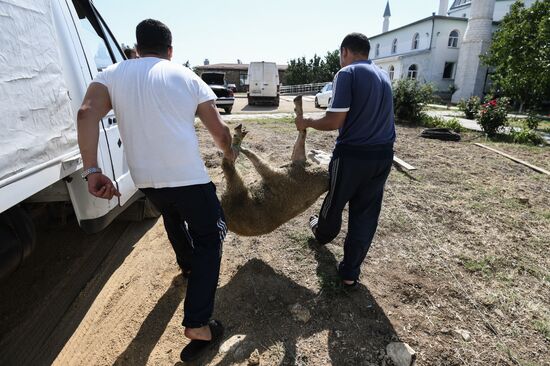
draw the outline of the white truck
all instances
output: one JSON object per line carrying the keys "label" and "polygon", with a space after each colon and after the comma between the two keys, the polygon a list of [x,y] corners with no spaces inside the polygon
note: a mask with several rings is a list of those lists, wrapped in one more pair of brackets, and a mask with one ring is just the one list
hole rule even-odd
{"label": "white truck", "polygon": [[32,220],[24,208],[28,202],[70,202],[80,225],[85,232],[92,233],[102,230],[131,203],[144,198],[132,181],[124,155],[124,146],[120,138],[115,115],[112,111],[101,121],[98,154],[99,167],[114,181],[122,196],[111,200],[97,199],[87,192],[87,183],[80,177],[82,162],[77,143],[76,114],[89,83],[98,72],[111,64],[124,60],[123,52],[92,2],[88,0],[0,0],[0,151],[0,278],[16,269],[33,248],[35,236]]}
{"label": "white truck", "polygon": [[248,104],[252,106],[265,103],[277,106],[279,105],[280,92],[279,73],[276,63],[272,62],[263,62],[250,62],[248,70],[248,74],[249,90],[247,95],[248,99]]}

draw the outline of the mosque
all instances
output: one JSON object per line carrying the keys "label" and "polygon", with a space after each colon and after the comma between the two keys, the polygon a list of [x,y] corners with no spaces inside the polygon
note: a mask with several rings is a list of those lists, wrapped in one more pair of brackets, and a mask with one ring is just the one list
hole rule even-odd
{"label": "mosque", "polygon": [[[391,9],[389,0],[385,9],[382,33],[371,37],[371,59],[379,66],[388,72],[392,80],[407,78],[415,79],[434,84],[440,95],[450,97],[449,88],[453,85],[458,89],[452,96],[453,103],[473,95],[482,96],[490,88],[490,74],[488,68],[481,63],[479,56],[486,53],[491,43],[493,33],[498,27],[500,22],[507,13],[515,0],[454,0],[449,9],[449,0],[440,0],[438,13],[395,29],[390,30]],[[537,0],[523,0],[526,6],[532,5]]]}

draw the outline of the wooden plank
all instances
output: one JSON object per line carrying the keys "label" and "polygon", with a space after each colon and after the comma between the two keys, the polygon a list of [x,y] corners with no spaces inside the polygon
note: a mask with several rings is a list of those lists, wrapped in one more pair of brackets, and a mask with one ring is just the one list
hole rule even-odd
{"label": "wooden plank", "polygon": [[394,156],[393,161],[396,164],[402,168],[406,169],[407,170],[417,170],[417,168],[409,164],[396,156]]}
{"label": "wooden plank", "polygon": [[536,166],[505,153],[493,148],[487,146],[480,143],[475,143],[475,145],[486,149],[496,153],[509,159],[513,161],[528,167],[542,174],[550,175],[550,172],[542,168]]}

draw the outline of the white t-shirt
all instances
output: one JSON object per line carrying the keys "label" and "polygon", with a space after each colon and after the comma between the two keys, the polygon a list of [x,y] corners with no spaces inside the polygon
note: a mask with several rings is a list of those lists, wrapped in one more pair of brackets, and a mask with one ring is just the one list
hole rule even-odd
{"label": "white t-shirt", "polygon": [[210,179],[200,154],[198,142],[194,126],[195,115],[198,104],[211,100],[216,100],[216,96],[208,85],[190,70],[182,65],[156,57],[146,57],[137,59],[127,60],[110,66],[96,76],[93,81],[105,85],[108,89],[118,124],[130,173],[135,184],[140,188],[152,188],[175,187],[209,183]]}

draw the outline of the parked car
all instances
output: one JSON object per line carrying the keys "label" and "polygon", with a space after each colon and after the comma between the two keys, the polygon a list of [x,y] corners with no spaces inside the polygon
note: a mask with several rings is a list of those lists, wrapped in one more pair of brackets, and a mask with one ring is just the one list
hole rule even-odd
{"label": "parked car", "polygon": [[253,106],[261,103],[265,103],[277,106],[279,105],[279,100],[280,90],[278,69],[276,63],[272,62],[265,62],[251,62],[248,69],[249,89],[247,96],[249,105]]}
{"label": "parked car", "polygon": [[234,92],[237,92],[237,88],[236,84],[229,84],[226,86]]}
{"label": "parked car", "polygon": [[225,73],[215,72],[206,72],[201,75],[202,80],[206,82],[214,92],[217,97],[216,102],[216,106],[223,109],[227,114],[231,113],[234,103],[234,92],[228,86],[225,80]]}
{"label": "parked car", "polygon": [[333,82],[329,82],[322,88],[320,92],[315,95],[315,107],[320,108],[327,108],[330,104],[332,97]]}

